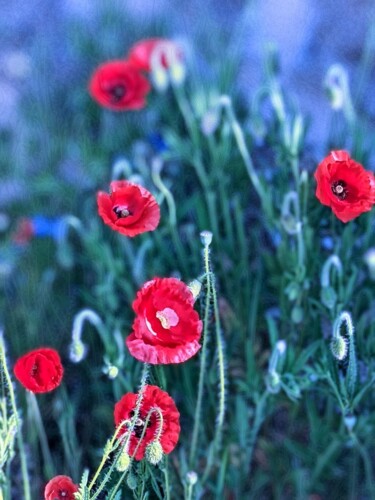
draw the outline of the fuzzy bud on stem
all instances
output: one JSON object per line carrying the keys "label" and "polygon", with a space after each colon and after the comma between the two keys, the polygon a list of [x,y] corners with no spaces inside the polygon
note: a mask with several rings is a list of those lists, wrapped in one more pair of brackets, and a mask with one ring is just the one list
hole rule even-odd
{"label": "fuzzy bud on stem", "polygon": [[276,344],[271,356],[269,363],[268,372],[266,379],[267,390],[273,394],[280,392],[280,375],[277,371],[277,367],[279,359],[285,354],[287,346],[286,342],[283,340],[279,340]]}
{"label": "fuzzy bud on stem", "polygon": [[208,247],[209,247],[212,242],[213,235],[211,231],[205,230],[200,233],[201,243],[202,241],[203,246]]}
{"label": "fuzzy bud on stem", "polygon": [[196,279],[195,279],[188,283],[188,287],[190,290],[195,300],[197,299],[201,291],[202,287],[202,283],[200,280]]}
{"label": "fuzzy bud on stem", "polygon": [[282,205],[281,214],[281,223],[286,232],[290,235],[294,235],[299,233],[301,231],[302,225],[300,221],[298,194],[294,191],[289,191],[284,197]]}
{"label": "fuzzy bud on stem", "polygon": [[[343,311],[336,319],[333,328],[332,338],[339,342],[340,337],[344,339],[341,335],[341,329],[343,324],[345,324],[349,345],[348,353],[349,355],[349,360],[345,380],[345,384],[350,398],[353,399],[357,383],[358,372],[354,338],[354,327],[351,315],[348,311]],[[336,357],[334,352],[331,353]]]}
{"label": "fuzzy bud on stem", "polygon": [[154,465],[158,464],[162,459],[164,455],[164,453],[161,444],[159,440],[155,440],[148,444],[146,448],[145,453],[146,460],[150,463]]}
{"label": "fuzzy bud on stem", "polygon": [[131,460],[129,454],[124,450],[123,450],[116,464],[116,467],[117,471],[121,472],[125,472],[129,467],[131,463]]}
{"label": "fuzzy bud on stem", "polygon": [[333,309],[336,303],[337,299],[337,295],[334,289],[330,283],[331,269],[335,268],[340,279],[343,273],[341,261],[337,255],[331,255],[326,261],[323,266],[321,274],[321,300],[324,305],[329,309]]}
{"label": "fuzzy bud on stem", "polygon": [[99,329],[102,325],[102,321],[96,312],[89,309],[85,309],[81,311],[74,317],[72,333],[72,342],[70,345],[70,360],[75,363],[78,363],[83,360],[87,352],[87,348],[86,347],[81,340],[82,332],[85,321],[87,321],[93,325],[99,332]]}

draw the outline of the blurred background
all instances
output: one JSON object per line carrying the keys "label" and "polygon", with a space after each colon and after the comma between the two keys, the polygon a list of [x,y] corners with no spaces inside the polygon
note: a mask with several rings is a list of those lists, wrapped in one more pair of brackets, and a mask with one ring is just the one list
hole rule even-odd
{"label": "blurred background", "polygon": [[[188,72],[193,78],[197,97],[201,88],[209,95],[230,94],[239,110],[239,115],[245,116],[262,81],[266,49],[273,43],[279,54],[280,78],[294,103],[308,119],[307,154],[308,167],[314,166],[327,150],[327,138],[334,119],[322,84],[328,68],[335,63],[342,64],[350,76],[349,83],[359,115],[364,114],[371,130],[375,130],[374,70],[375,44],[374,4],[371,0],[262,0],[255,1],[185,0],[104,0],[13,0],[9,2],[0,0],[0,325],[4,325],[11,361],[27,350],[43,344],[54,345],[67,359],[73,316],[83,307],[94,307],[101,314],[111,310],[112,318],[106,326],[111,330],[130,328],[132,317],[129,307],[137,285],[154,273],[162,275],[181,272],[153,249],[147,261],[138,260],[138,274],[130,286],[125,279],[115,282],[108,270],[114,264],[125,277],[128,267],[122,261],[125,254],[130,260],[134,247],[121,243],[96,219],[95,192],[107,188],[114,164],[125,159],[131,162],[157,153],[163,146],[164,124],[162,115],[163,101],[153,94],[146,109],[138,113],[114,113],[101,109],[88,95],[87,84],[93,71],[102,61],[124,57],[131,45],[143,38],[158,36],[176,39],[183,46]],[[52,444],[55,436],[57,460],[68,463],[69,449],[59,456],[58,431],[69,433],[72,449],[75,443],[70,425],[75,420],[86,464],[96,463],[106,434],[84,426],[88,415],[96,422],[105,422],[108,429],[112,424],[112,412],[99,403],[113,397],[103,380],[102,359],[98,346],[92,341],[90,366],[69,366],[67,382],[69,398],[57,400],[48,395],[43,410]],[[132,378],[123,382],[131,389],[139,373],[134,360],[128,360]],[[198,250],[188,264],[191,279],[200,270]],[[76,461],[66,465],[74,475],[79,470],[81,457],[77,451]],[[88,397],[83,377],[88,377],[95,388]],[[375,148],[368,148],[367,161],[373,167]],[[182,229],[186,235],[199,233],[187,223]],[[110,244],[116,241],[112,256],[102,242],[105,238]],[[76,220],[71,215],[83,221],[84,239]],[[74,418],[69,419],[69,405],[75,408]],[[208,227],[204,216],[197,226]],[[224,290],[224,296],[231,301],[230,290]],[[233,174],[239,186],[242,179]],[[225,258],[220,265],[225,272]]]}

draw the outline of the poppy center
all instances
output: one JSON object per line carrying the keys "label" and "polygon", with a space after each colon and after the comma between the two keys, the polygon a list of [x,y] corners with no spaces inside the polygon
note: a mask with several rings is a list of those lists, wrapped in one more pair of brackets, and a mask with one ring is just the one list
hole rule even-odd
{"label": "poppy center", "polygon": [[122,84],[118,84],[114,86],[113,86],[110,91],[111,97],[112,102],[116,103],[120,101],[125,95],[126,93],[126,89],[124,85]]}
{"label": "poppy center", "polygon": [[113,209],[113,211],[119,219],[120,218],[125,218],[132,214],[131,213],[126,206],[115,206]]}
{"label": "poppy center", "polygon": [[172,327],[176,326],[179,322],[179,318],[175,311],[172,309],[167,307],[161,311],[157,311],[156,316],[159,320],[161,324],[161,326],[165,329],[170,329],[170,327]]}
{"label": "poppy center", "polygon": [[38,364],[35,362],[32,367],[30,373],[30,374],[34,378],[38,371]]}
{"label": "poppy center", "polygon": [[68,491],[66,490],[59,490],[59,496],[60,500],[62,498],[66,498],[68,495]]}
{"label": "poppy center", "polygon": [[337,180],[332,183],[331,187],[333,194],[339,198],[341,200],[345,199],[347,197],[348,193],[346,182],[342,180]]}
{"label": "poppy center", "polygon": [[[142,418],[138,418],[134,426],[133,431],[136,437],[139,438],[141,437],[146,423]],[[151,423],[150,419],[147,424],[147,428],[150,427]],[[134,411],[131,411],[130,414],[131,417],[135,416],[134,415]]]}

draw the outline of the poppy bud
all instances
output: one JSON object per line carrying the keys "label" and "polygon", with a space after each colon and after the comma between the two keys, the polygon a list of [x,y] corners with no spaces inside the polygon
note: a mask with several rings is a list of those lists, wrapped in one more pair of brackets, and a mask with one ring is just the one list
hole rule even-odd
{"label": "poppy bud", "polygon": [[164,454],[163,451],[162,447],[159,441],[155,440],[148,444],[145,451],[145,456],[147,461],[154,465],[158,464],[162,459]]}
{"label": "poppy bud", "polygon": [[200,293],[202,288],[202,284],[199,280],[195,279],[188,284],[188,287],[192,293],[195,301],[198,297]]}
{"label": "poppy bud", "polygon": [[116,467],[117,471],[122,472],[124,472],[129,468],[130,464],[131,463],[129,454],[124,450],[123,450],[116,464]]}
{"label": "poppy bud", "polygon": [[340,335],[339,336],[333,337],[330,345],[331,351],[333,355],[336,359],[340,361],[344,360],[347,354],[348,350],[348,344],[346,339]]}
{"label": "poppy bud", "polygon": [[189,485],[193,486],[197,483],[198,479],[197,473],[194,471],[190,471],[186,474],[186,478]]}
{"label": "poppy bud", "polygon": [[205,247],[210,246],[213,236],[212,232],[205,230],[200,233],[201,241],[202,243]]}
{"label": "poppy bud", "polygon": [[80,340],[75,340],[70,344],[69,355],[70,360],[74,363],[78,363],[82,361],[85,357],[87,353],[87,346]]}

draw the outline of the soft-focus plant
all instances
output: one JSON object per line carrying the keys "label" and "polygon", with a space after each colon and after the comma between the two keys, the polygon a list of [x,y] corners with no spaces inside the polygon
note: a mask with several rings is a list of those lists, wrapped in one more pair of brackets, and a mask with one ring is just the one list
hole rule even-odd
{"label": "soft-focus plant", "polygon": [[[165,498],[369,498],[374,497],[374,352],[374,185],[371,161],[372,146],[363,139],[373,131],[369,121],[360,121],[361,104],[352,99],[348,76],[341,65],[331,67],[324,81],[335,120],[320,153],[312,150],[308,118],[282,84],[276,49],[268,49],[260,85],[254,95],[238,91],[232,70],[237,61],[222,59],[219,71],[192,42],[190,48],[164,36],[142,39],[128,23],[128,40],[120,13],[107,12],[94,35],[75,29],[71,50],[79,63],[70,74],[69,92],[49,79],[48,89],[29,97],[24,106],[27,139],[21,137],[24,155],[50,168],[30,177],[31,199],[14,207],[15,227],[6,228],[0,252],[1,321],[5,326],[10,355],[5,357],[4,339],[1,335],[0,454],[0,488],[4,499],[54,497],[82,499]],[[65,369],[43,351],[29,359],[36,345],[49,345]],[[49,393],[36,395],[18,387],[17,403],[10,375],[12,370],[29,391]],[[31,103],[39,103],[43,111],[35,113]],[[62,156],[70,161],[67,176]],[[55,106],[43,105],[47,95]],[[111,185],[109,194],[100,190]]]}

